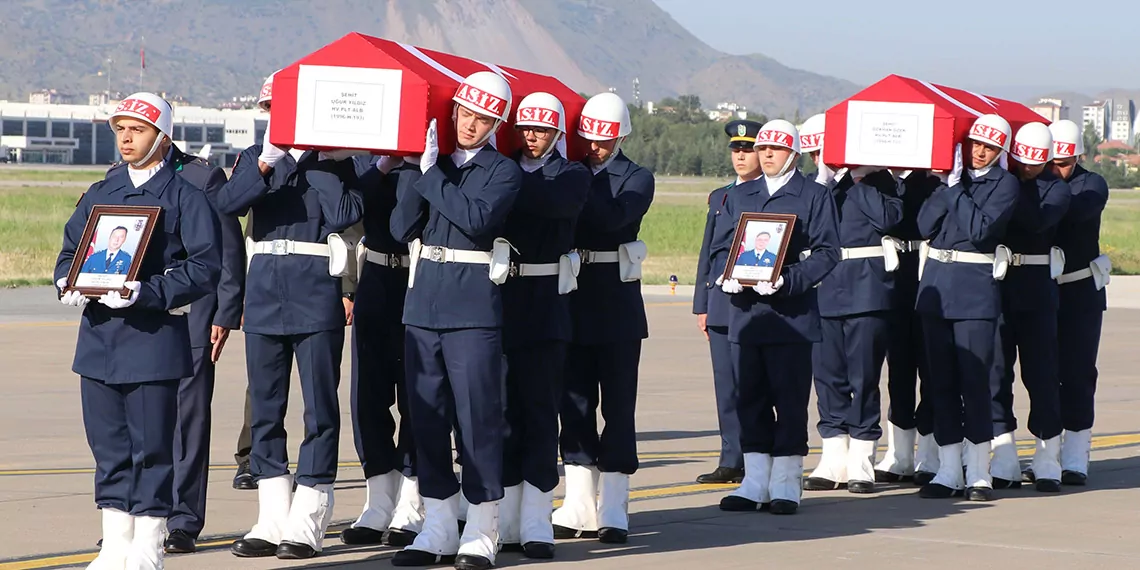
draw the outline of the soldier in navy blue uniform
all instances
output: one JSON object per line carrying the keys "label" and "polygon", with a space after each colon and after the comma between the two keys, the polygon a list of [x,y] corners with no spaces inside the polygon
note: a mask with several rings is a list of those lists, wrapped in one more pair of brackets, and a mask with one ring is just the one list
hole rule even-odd
{"label": "soldier in navy blue uniform", "polygon": [[[270,123],[263,143],[243,150],[229,180],[217,196],[218,209],[226,216],[250,216],[247,220],[248,271],[243,325],[252,409],[252,472],[259,485],[259,520],[245,537],[233,543],[231,551],[239,557],[274,556],[285,559],[310,558],[321,551],[324,535],[332,515],[340,426],[338,388],[346,319],[336,259],[347,261],[347,251],[332,251],[340,241],[329,237],[357,223],[362,216],[362,201],[351,160],[333,160],[323,153],[280,148],[270,143]],[[284,420],[294,355],[297,360],[305,406],[305,433],[295,478],[289,471]]]}
{"label": "soldier in navy blue uniform", "polygon": [[1105,286],[1112,266],[1107,257],[1101,254],[1099,244],[1101,215],[1109,197],[1108,185],[1101,175],[1090,172],[1078,164],[1078,158],[1084,153],[1082,128],[1071,121],[1063,120],[1049,126],[1053,135],[1055,154],[1051,169],[1054,174],[1067,182],[1072,193],[1069,209],[1057,229],[1056,243],[1065,253],[1065,272],[1059,277],[1058,346],[1061,412],[1063,427],[1061,453],[1062,485],[1085,485],[1087,481],[1097,375],[1096,363],[1106,302]]}
{"label": "soldier in navy blue uniform", "polygon": [[726,224],[734,226],[736,221],[723,214],[729,191],[762,175],[758,156],[753,149],[755,138],[762,125],[756,121],[740,120],[728,123],[725,128],[733,167],[738,176],[733,183],[715,190],[708,197],[708,211],[697,271],[693,311],[698,317],[698,325],[709,341],[721,444],[718,466],[713,472],[698,476],[696,482],[704,484],[740,483],[743,479],[744,473],[743,455],[740,449],[740,426],[736,410],[739,388],[732,371],[732,364],[728,334],[728,298],[715,282],[724,271],[728,256],[728,250],[722,250],[716,259],[711,256],[712,236],[717,235],[716,226]]}
{"label": "soldier in navy blue uniform", "polygon": [[[834,201],[827,188],[804,177],[795,166],[800,159],[800,139],[794,126],[785,120],[767,122],[757,135],[755,148],[759,154],[764,176],[729,193],[725,214],[736,221],[745,213],[775,213],[796,215],[792,232],[786,236],[784,267],[774,281],[762,281],[747,290],[735,278],[722,281],[722,289],[730,294],[729,331],[734,368],[740,387],[738,406],[746,475],[740,487],[720,501],[722,511],[755,511],[765,507],[775,514],[794,514],[798,508],[802,487],[803,458],[808,454],[807,424],[812,372],[812,344],[821,340],[816,287],[839,261],[838,220]],[[724,227],[722,234],[713,237],[714,250],[734,247],[734,227]]]}
{"label": "soldier in navy blue uniform", "polygon": [[[969,500],[986,501],[993,495],[989,471],[992,430],[988,377],[993,361],[995,330],[1001,307],[997,279],[1003,269],[993,256],[1016,206],[1019,190],[1016,178],[998,164],[1002,154],[1008,150],[1012,136],[1008,122],[996,115],[983,115],[972,125],[965,152],[959,147],[946,186],[940,187],[921,208],[918,220],[920,232],[931,241],[920,255],[925,255],[916,308],[923,318],[923,331],[931,388],[928,392],[934,404],[934,435],[939,447],[939,469],[932,481],[922,487],[920,495],[925,498],[948,498],[964,491]],[[963,439],[969,440],[965,448],[967,468],[963,479]],[[971,163],[968,171],[963,173],[962,155]]]}
{"label": "soldier in navy blue uniform", "polygon": [[[509,245],[502,238],[505,221],[521,185],[520,168],[488,142],[511,109],[511,91],[505,79],[491,72],[476,72],[463,81],[453,96],[458,148],[449,156],[439,157],[434,118],[430,124],[424,153],[418,160],[422,176],[410,184],[400,182],[390,225],[395,240],[412,244],[412,268],[403,317],[407,330],[405,360],[412,425],[415,434],[416,468],[425,510],[424,526],[411,545],[395,555],[394,566],[423,566],[454,558],[456,569],[475,570],[493,566],[498,544],[498,503],[503,497],[502,474],[504,425],[503,394],[502,302],[499,286],[509,273]],[[456,422],[463,452],[462,491],[469,504],[463,535],[458,534],[459,485],[452,468],[451,435]]]}
{"label": "soldier in navy blue uniform", "polygon": [[[96,464],[95,501],[102,511],[103,535],[100,554],[89,567],[96,570],[117,568],[162,569],[167,520],[173,509],[174,458],[173,451],[178,414],[179,379],[194,375],[194,360],[185,307],[216,291],[222,266],[219,225],[206,194],[178,175],[178,167],[171,153],[172,111],[168,103],[152,93],[136,93],[123,100],[108,121],[116,133],[119,151],[130,167],[113,169],[82,196],[64,231],[63,247],[55,267],[56,284],[65,305],[84,307],[72,370],[80,375],[84,425]],[[157,206],[162,209],[135,281],[125,282],[126,298],[117,291],[101,295],[96,303],[66,285],[68,273],[81,244],[84,228],[95,205]]]}
{"label": "soldier in navy blue uniform", "polygon": [[1018,361],[1022,378],[1030,398],[1029,430],[1037,439],[1032,467],[1036,490],[1043,492],[1059,492],[1061,475],[1060,456],[1062,424],[1060,415],[1057,330],[1058,287],[1054,279],[1063,271],[1064,257],[1060,250],[1053,250],[1057,226],[1067,210],[1071,199],[1071,190],[1065,182],[1045,169],[1052,159],[1053,143],[1049,129],[1043,123],[1030,123],[1021,127],[1015,137],[1011,155],[1011,170],[1020,181],[1020,194],[1002,244],[1011,257],[1006,277],[1001,281],[1002,311],[998,321],[994,360],[990,376],[994,427],[990,471],[994,488],[1019,488],[1022,477],[1014,435],[1017,424],[1013,409],[1014,361]]}
{"label": "soldier in navy blue uniform", "polygon": [[818,287],[821,337],[813,352],[813,368],[819,415],[818,429],[823,441],[823,453],[818,466],[805,482],[804,490],[833,490],[844,482],[851,493],[871,493],[874,486],[873,462],[877,441],[881,436],[879,379],[887,350],[892,296],[898,259],[893,240],[883,238],[903,217],[900,183],[889,170],[861,165],[852,170],[831,190],[839,217],[840,261]]}
{"label": "soldier in navy blue uniform", "polygon": [[[561,407],[560,445],[566,479],[566,499],[552,516],[556,538],[593,537],[607,543],[625,543],[628,539],[628,508],[629,478],[638,468],[634,418],[637,393],[639,360],[642,342],[649,335],[641,289],[641,263],[646,253],[645,244],[637,239],[641,223],[653,200],[654,176],[621,153],[620,144],[631,131],[628,109],[618,95],[604,92],[590,98],[583,109],[577,131],[591,146],[585,163],[593,174],[586,203],[580,215],[574,241],[582,262],[578,289],[570,296],[573,330]],[[600,436],[596,418],[599,405],[605,424]]]}

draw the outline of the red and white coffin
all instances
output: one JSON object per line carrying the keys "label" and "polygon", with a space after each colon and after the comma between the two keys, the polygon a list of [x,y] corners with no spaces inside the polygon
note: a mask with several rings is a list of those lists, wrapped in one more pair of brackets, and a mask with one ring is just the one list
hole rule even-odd
{"label": "red and white coffin", "polygon": [[[447,154],[454,151],[455,132],[452,117],[452,98],[462,78],[478,71],[492,71],[504,77],[513,89],[510,121],[503,124],[496,134],[496,148],[506,155],[512,155],[519,146],[513,126],[517,104],[529,93],[543,91],[553,94],[563,103],[566,113],[566,125],[572,137],[585,99],[555,78],[355,33],[351,33],[279,71],[274,77],[271,138],[273,144],[306,149],[348,148],[398,156],[416,155],[423,152],[427,126],[431,118],[437,119],[440,153]],[[582,159],[581,145],[569,141],[571,159]]]}
{"label": "red and white coffin", "polygon": [[1021,126],[1030,122],[1049,123],[1043,117],[1019,103],[896,75],[890,75],[833,107],[827,111],[823,161],[832,165],[862,165],[920,169],[949,170],[952,166],[955,143],[963,142],[974,121],[981,115],[995,113],[1008,120],[1015,134]]}

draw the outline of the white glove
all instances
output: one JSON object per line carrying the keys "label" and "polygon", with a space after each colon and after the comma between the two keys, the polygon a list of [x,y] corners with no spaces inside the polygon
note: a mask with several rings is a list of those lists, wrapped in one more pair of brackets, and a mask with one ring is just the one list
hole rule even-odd
{"label": "white glove", "polygon": [[723,280],[723,282],[721,285],[722,291],[728,294],[738,294],[743,292],[744,288],[738,280],[734,279]]}
{"label": "white glove", "polygon": [[946,181],[947,185],[951,187],[955,186],[960,183],[964,168],[963,164],[962,147],[960,143],[955,146],[955,150],[953,162],[953,167]]}
{"label": "white glove", "polygon": [[432,119],[429,124],[425,142],[425,149],[418,162],[422,173],[426,173],[430,168],[436,164],[439,154],[439,150],[437,136],[437,127],[436,120]]}
{"label": "white glove", "polygon": [[835,178],[836,172],[824,163],[821,161],[817,161],[817,168],[818,170],[815,182],[824,186],[829,187]]}
{"label": "white glove", "polygon": [[1008,170],[1009,166],[1008,165],[1007,153],[1003,151],[999,154],[998,162],[999,166],[1003,169]]}
{"label": "white glove", "polygon": [[400,157],[382,156],[376,164],[376,168],[385,174],[386,174],[398,167],[406,161]]}
{"label": "white glove", "polygon": [[759,283],[752,288],[758,294],[764,296],[772,295],[773,294],[782,287],[784,281],[782,276],[779,276],[775,283],[764,281]]}
{"label": "white glove", "polygon": [[136,302],[141,286],[140,282],[136,281],[128,281],[123,285],[132,292],[129,297],[124,300],[118,291],[113,291],[106,293],[99,298],[98,302],[112,309],[121,309],[129,307]]}
{"label": "white glove", "polygon": [[60,299],[61,304],[68,306],[80,307],[81,308],[85,306],[90,300],[89,298],[81,294],[75,290],[65,290],[67,282],[67,278],[62,278],[56,281],[57,288],[64,291]]}
{"label": "white glove", "polygon": [[286,155],[287,151],[280,148],[270,143],[270,124],[267,123],[262,143],[263,148],[258,160],[268,166],[272,167]]}

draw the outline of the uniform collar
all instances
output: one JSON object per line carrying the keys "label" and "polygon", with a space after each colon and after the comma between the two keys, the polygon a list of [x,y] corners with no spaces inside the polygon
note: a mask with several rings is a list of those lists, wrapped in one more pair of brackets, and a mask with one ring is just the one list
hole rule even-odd
{"label": "uniform collar", "polygon": [[[631,161],[625,156],[623,151],[619,150],[618,154],[612,158],[606,166],[595,174],[595,176],[603,172],[607,172],[611,175],[620,177],[626,174],[630,167]],[[585,166],[593,172],[592,168],[589,164],[587,159]]]}
{"label": "uniform collar", "polygon": [[[470,168],[473,164],[489,170],[493,165],[499,153],[492,144],[487,143],[476,152],[475,156],[461,166],[455,167],[461,169]],[[454,166],[454,162],[449,157],[449,162],[450,160]],[[462,152],[457,147],[456,152]]]}
{"label": "uniform collar", "polygon": [[[801,172],[796,170],[786,183],[778,190],[776,195],[772,195],[771,197],[785,194],[793,196],[797,196],[801,195],[803,186],[804,178]],[[761,194],[765,196],[769,196],[765,177],[762,176],[755,180],[747,182],[741,185],[741,191],[748,195]]]}
{"label": "uniform collar", "polygon": [[135,188],[129,176],[129,165],[122,168],[115,168],[108,173],[107,182],[111,192],[124,191],[128,193],[148,193],[156,197],[161,197],[169,183],[175,176],[175,169],[172,152],[168,151],[164,159],[164,166],[140,187]]}

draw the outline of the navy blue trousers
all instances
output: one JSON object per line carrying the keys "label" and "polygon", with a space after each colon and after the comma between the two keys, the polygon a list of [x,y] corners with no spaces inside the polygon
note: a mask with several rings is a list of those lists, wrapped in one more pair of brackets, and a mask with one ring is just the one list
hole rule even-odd
{"label": "navy blue trousers", "polygon": [[174,511],[168,522],[168,530],[182,530],[194,538],[198,537],[205,523],[209,462],[211,419],[211,405],[215,382],[215,365],[210,359],[212,347],[192,347],[195,376],[180,380],[177,395],[177,422],[175,430],[174,451]]}
{"label": "navy blue trousers", "polygon": [[[632,474],[638,469],[635,420],[638,374],[642,340],[635,340],[594,345],[570,344],[566,369],[565,387],[561,401],[561,431],[559,441],[564,464],[579,465],[596,465],[601,472]],[[597,425],[597,412],[600,407],[604,425],[600,435]]]}
{"label": "navy blue trousers", "polygon": [[889,313],[884,311],[839,318],[821,318],[822,341],[814,345],[812,360],[819,416],[818,430],[822,438],[831,438],[846,435],[858,440],[875,441],[881,437],[881,401],[879,381],[888,346]]}
{"label": "navy blue trousers", "polygon": [[709,326],[706,330],[709,338],[718,422],[721,440],[720,456],[718,466],[743,470],[743,455],[740,445],[741,432],[737,408],[739,397],[739,385],[733,372],[731,347],[728,338],[728,328]]}
{"label": "navy blue trousers", "polygon": [[1058,354],[1061,412],[1063,428],[1070,431],[1083,431],[1092,427],[1094,420],[1094,398],[1097,384],[1098,372],[1096,365],[1104,313],[1099,310],[1085,311],[1066,311],[1063,306],[1058,315]]}
{"label": "navy blue trousers", "polygon": [[933,409],[927,394],[929,373],[926,366],[925,347],[923,340],[921,317],[911,309],[892,311],[888,333],[889,344],[887,352],[889,406],[888,417],[890,423],[907,430],[916,429],[921,435],[930,435],[933,430]]}
{"label": "navy blue trousers", "polygon": [[[366,478],[382,475],[398,469],[406,476],[414,476],[413,463],[414,448],[405,382],[405,333],[403,324],[391,324],[358,317],[353,323],[351,408],[355,448]],[[396,422],[390,410],[395,404],[400,414],[398,443],[394,440],[397,430]]]}
{"label": "navy blue trousers", "polygon": [[1029,431],[1038,438],[1046,440],[1061,434],[1062,429],[1058,367],[1057,316],[1054,311],[1005,311],[998,320],[995,342],[994,360],[990,375],[990,388],[992,396],[993,432],[994,436],[1014,431],[1018,427],[1013,407],[1014,376],[1014,362],[1019,362],[1021,378],[1030,397]]}
{"label": "navy blue trousers", "polygon": [[405,361],[411,425],[415,435],[416,468],[421,495],[433,499],[447,499],[461,490],[453,472],[451,437],[454,423],[459,425],[457,436],[463,451],[462,492],[471,505],[500,500],[503,496],[504,381],[501,330],[497,328],[447,329],[426,329],[408,325],[406,329]]}
{"label": "navy blue trousers", "polygon": [[800,343],[757,345],[731,344],[734,366],[740,388],[738,412],[741,429],[741,445],[743,453],[763,453],[775,456],[806,456],[808,452],[808,410],[812,381],[812,343]]}
{"label": "navy blue trousers", "polygon": [[993,362],[996,320],[948,320],[935,317],[924,317],[923,329],[931,386],[928,392],[934,404],[934,437],[940,446],[956,444],[966,439],[975,444],[992,440],[993,432],[990,408],[991,397],[988,378]]}
{"label": "navy blue trousers", "polygon": [[338,389],[345,332],[343,328],[306,334],[276,336],[245,333],[246,352],[251,402],[251,430],[252,438],[251,471],[256,480],[288,474],[288,454],[285,421],[293,359],[296,356],[304,406],[304,422],[305,436],[300,447],[295,481],[298,485],[310,487],[321,484],[332,484],[336,479],[340,425]]}
{"label": "navy blue trousers", "polygon": [[558,416],[568,344],[563,341],[550,341],[539,344],[511,349],[506,352],[506,432],[504,448],[503,483],[506,488],[521,484],[524,480],[544,492],[553,490],[558,485],[558,439],[559,431]]}
{"label": "navy blue trousers", "polygon": [[177,397],[179,380],[132,384],[109,384],[87,377],[81,377],[81,403],[86,436],[95,461],[94,495],[97,507],[118,509],[135,516],[169,517],[172,511],[174,471],[173,464],[173,447],[177,414]]}

